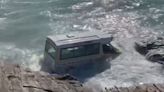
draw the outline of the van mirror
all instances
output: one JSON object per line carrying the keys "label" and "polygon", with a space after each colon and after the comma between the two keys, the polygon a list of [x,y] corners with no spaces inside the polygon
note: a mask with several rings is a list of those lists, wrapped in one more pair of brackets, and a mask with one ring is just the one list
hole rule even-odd
{"label": "van mirror", "polygon": [[103,44],[102,48],[103,46],[103,53],[108,54],[109,53],[113,53],[114,51],[113,46],[110,44]]}

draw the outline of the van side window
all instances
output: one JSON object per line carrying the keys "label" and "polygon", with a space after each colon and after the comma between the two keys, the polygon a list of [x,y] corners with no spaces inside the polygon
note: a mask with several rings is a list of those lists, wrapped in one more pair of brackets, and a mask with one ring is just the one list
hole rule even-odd
{"label": "van side window", "polygon": [[86,55],[91,55],[100,53],[99,52],[99,50],[100,46],[99,48],[100,44],[91,44],[89,45],[85,45],[85,50],[84,50],[86,53]]}
{"label": "van side window", "polygon": [[93,44],[89,44],[80,46],[72,47],[65,48],[61,49],[61,52],[60,59],[66,59],[79,57],[86,56],[90,55],[99,54],[100,48],[100,44],[99,43],[95,43]]}
{"label": "van side window", "polygon": [[49,44],[47,44],[46,50],[49,55],[53,58],[55,58],[56,51],[54,47]]}
{"label": "van side window", "polygon": [[85,56],[85,47],[83,46],[79,46],[77,47],[73,47],[75,48],[74,51],[74,56],[72,57],[76,57]]}
{"label": "van side window", "polygon": [[114,52],[113,51],[113,46],[110,44],[103,44],[103,52],[106,54]]}
{"label": "van side window", "polygon": [[62,49],[61,52],[61,58],[63,59],[72,58],[74,56],[74,52],[75,48],[64,48],[66,49]]}

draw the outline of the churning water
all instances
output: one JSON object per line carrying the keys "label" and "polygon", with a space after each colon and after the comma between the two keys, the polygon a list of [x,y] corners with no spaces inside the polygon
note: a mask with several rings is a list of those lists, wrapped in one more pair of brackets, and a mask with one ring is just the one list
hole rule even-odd
{"label": "churning water", "polygon": [[164,26],[164,0],[0,0],[0,60],[7,62],[18,63],[22,65],[30,68],[34,70],[39,70],[40,68],[39,62],[43,55],[44,48],[46,36],[54,34],[54,35],[67,33],[77,31],[107,31],[112,33],[115,37],[113,44],[117,46],[123,53],[113,60],[110,61],[110,68],[87,79],[86,80],[85,85],[98,86],[101,88],[108,87],[116,85],[121,86],[128,86],[143,83],[155,83],[164,82],[164,70],[162,65],[149,62],[142,56],[135,51],[133,47],[135,40],[142,36],[149,35],[154,35],[163,34]]}

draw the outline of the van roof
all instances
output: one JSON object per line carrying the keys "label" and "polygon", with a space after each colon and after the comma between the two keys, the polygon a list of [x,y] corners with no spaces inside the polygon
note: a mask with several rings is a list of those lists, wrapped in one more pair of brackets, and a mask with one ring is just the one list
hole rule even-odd
{"label": "van roof", "polygon": [[82,42],[95,41],[97,40],[98,41],[102,39],[105,40],[111,41],[112,39],[112,35],[108,32],[100,32],[92,31],[94,32],[88,31],[86,32],[76,32],[68,34],[56,35],[48,36],[48,38],[52,40],[56,45],[57,46],[59,46],[69,44],[80,43]]}

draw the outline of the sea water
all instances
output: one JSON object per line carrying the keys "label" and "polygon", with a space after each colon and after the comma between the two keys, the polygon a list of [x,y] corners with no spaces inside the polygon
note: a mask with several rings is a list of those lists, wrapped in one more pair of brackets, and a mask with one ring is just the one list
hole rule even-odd
{"label": "sea water", "polygon": [[[43,58],[44,49],[46,37],[49,35],[55,35],[69,33],[73,32],[92,31],[107,31],[114,35],[115,38],[112,44],[118,47],[122,53],[117,57],[109,62],[110,67],[89,77],[85,79],[84,84],[93,87],[100,89],[107,87],[111,87],[115,85],[120,86],[128,86],[146,83],[164,83],[164,70],[162,65],[150,62],[145,59],[145,57],[136,52],[134,48],[134,43],[139,37],[147,35],[163,35],[164,25],[164,0],[0,0],[0,61],[15,63],[20,64],[33,70],[38,71],[40,70],[40,62]],[[99,67],[105,67],[103,66],[96,66]]]}

